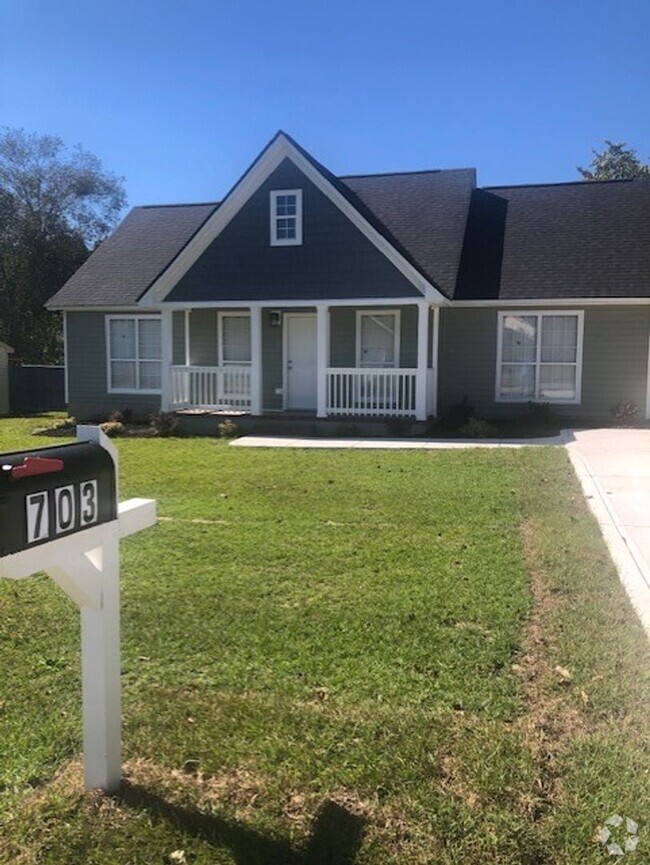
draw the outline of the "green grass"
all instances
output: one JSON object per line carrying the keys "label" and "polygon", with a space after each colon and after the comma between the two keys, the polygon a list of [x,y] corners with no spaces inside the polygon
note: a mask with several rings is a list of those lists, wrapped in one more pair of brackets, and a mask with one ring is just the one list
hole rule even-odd
{"label": "green grass", "polygon": [[[646,861],[650,851],[641,804],[650,801],[650,725],[648,713],[650,654],[562,450],[403,452],[242,450],[211,439],[119,439],[122,499],[136,494],[158,499],[159,526],[124,542],[122,560],[124,751],[127,782],[118,797],[82,796],[79,786],[80,715],[77,611],[45,577],[0,586],[0,863],[156,863],[178,849],[197,865],[282,865],[418,863],[597,863],[606,858],[593,833],[615,810],[641,822],[640,847],[624,861]],[[50,444],[52,440],[29,436],[36,419],[0,420],[0,451]],[[557,665],[570,669],[568,683],[554,672]]]}

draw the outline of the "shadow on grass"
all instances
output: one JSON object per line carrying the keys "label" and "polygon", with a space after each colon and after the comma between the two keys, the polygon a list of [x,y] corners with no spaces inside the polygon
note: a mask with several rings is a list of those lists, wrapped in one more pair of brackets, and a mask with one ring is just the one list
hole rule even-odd
{"label": "shadow on grass", "polygon": [[155,819],[167,822],[180,831],[215,847],[228,849],[237,865],[354,865],[361,845],[365,821],[334,802],[325,802],[316,816],[308,843],[298,851],[287,841],[264,834],[238,821],[175,805],[143,787],[124,782],[115,798],[124,805],[146,811]]}

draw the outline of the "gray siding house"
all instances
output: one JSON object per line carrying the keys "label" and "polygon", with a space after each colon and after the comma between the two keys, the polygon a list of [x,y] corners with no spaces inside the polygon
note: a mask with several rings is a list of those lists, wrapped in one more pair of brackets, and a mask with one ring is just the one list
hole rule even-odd
{"label": "gray siding house", "polygon": [[285,133],[278,133],[221,203],[136,207],[47,305],[64,313],[67,399],[71,415],[85,419],[128,407],[141,416],[158,410],[183,412],[300,413],[322,418],[425,418],[444,414],[464,397],[487,419],[516,414],[530,402],[547,403],[560,413],[583,422],[607,419],[619,403],[634,403],[640,418],[650,418],[650,181],[643,180],[477,188],[474,170],[466,169],[360,176],[335,177]]}

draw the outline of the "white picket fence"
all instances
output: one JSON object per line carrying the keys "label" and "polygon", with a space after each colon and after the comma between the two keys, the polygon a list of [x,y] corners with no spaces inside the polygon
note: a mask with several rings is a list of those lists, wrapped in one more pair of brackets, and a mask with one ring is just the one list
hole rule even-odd
{"label": "white picket fence", "polygon": [[329,368],[327,372],[327,414],[333,415],[397,416],[412,417],[416,412],[416,389],[417,369],[384,368],[380,369],[356,368]]}
{"label": "white picket fence", "polygon": [[249,411],[251,407],[251,368],[242,366],[211,367],[199,366],[172,366],[172,409],[188,408]]}

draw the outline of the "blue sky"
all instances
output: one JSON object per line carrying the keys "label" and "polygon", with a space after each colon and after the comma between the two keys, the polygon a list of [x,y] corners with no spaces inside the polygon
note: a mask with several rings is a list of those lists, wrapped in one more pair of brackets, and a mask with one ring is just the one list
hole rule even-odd
{"label": "blue sky", "polygon": [[0,0],[0,124],[58,135],[99,155],[105,167],[125,177],[130,204],[218,199],[226,192],[279,127],[287,131],[336,174],[475,166],[480,185],[572,180],[604,138],[627,141],[645,161],[650,160],[649,61],[650,4],[645,0],[569,0],[465,2],[358,0],[181,0]]}

